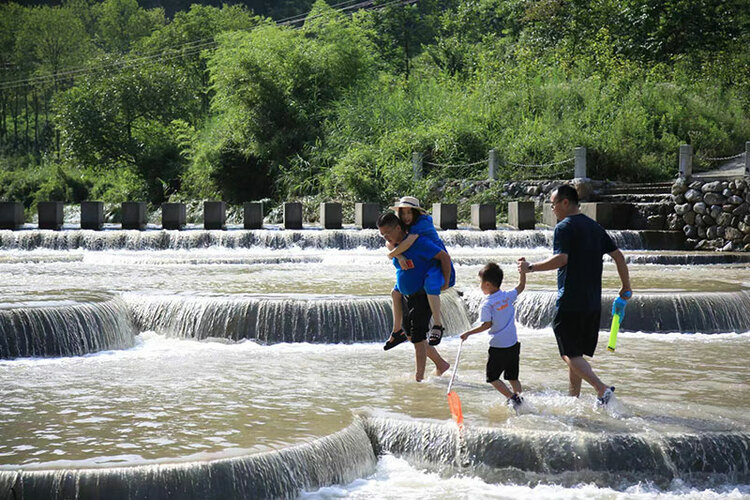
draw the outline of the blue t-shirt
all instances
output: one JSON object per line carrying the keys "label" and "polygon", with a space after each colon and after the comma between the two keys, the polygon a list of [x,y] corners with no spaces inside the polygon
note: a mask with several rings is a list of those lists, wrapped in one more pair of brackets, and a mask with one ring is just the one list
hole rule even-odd
{"label": "blue t-shirt", "polygon": [[553,246],[554,254],[568,254],[568,264],[558,269],[558,292],[557,307],[561,310],[581,312],[592,312],[601,308],[602,256],[616,250],[616,246],[605,230],[597,222],[582,214],[576,214],[565,218],[556,225],[554,232]]}
{"label": "blue t-shirt", "polygon": [[418,235],[422,238],[427,238],[439,246],[442,250],[446,250],[446,248],[439,236],[434,225],[433,218],[427,214],[421,214],[409,228],[409,233]]}
{"label": "blue t-shirt", "polygon": [[429,239],[420,237],[402,255],[413,262],[414,267],[407,270],[402,270],[399,265],[397,257],[392,259],[393,263],[396,268],[396,285],[398,290],[405,295],[410,295],[424,288],[425,278],[429,269],[435,266],[440,267],[440,262],[434,258],[442,249]]}
{"label": "blue t-shirt", "polygon": [[479,318],[483,322],[493,322],[488,332],[491,337],[489,344],[491,347],[506,348],[514,346],[517,342],[517,334],[515,322],[515,309],[513,304],[519,294],[515,288],[507,292],[500,290],[486,297],[482,303]]}

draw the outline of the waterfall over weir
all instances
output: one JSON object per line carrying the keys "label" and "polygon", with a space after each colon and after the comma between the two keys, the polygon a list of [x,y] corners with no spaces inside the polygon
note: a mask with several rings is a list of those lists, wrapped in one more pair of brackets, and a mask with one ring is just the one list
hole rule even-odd
{"label": "waterfall over weir", "polygon": [[[261,247],[272,249],[298,248],[339,249],[345,250],[359,248],[375,249],[383,247],[383,240],[377,230],[357,230],[353,229],[335,230],[308,229],[302,230],[247,230],[233,229],[226,231],[210,231],[195,229],[180,231],[152,230],[142,231],[109,229],[104,231],[74,230],[52,231],[27,230],[15,231],[0,231],[0,250],[19,249],[30,250],[42,248],[46,249],[69,250],[75,249],[96,250],[124,249],[130,250],[189,249],[210,247],[243,248]],[[468,246],[523,248],[551,247],[553,234],[551,230],[538,230],[526,231],[506,230],[484,231],[464,229],[441,231],[440,235],[447,247]],[[639,231],[608,231],[618,246],[623,249],[641,249],[645,247]]]}
{"label": "waterfall over weir", "polygon": [[222,460],[112,468],[29,471],[0,471],[0,499],[72,499],[105,498],[109,500],[212,499],[252,498],[256,499],[297,498],[301,489],[312,489],[334,484],[344,484],[375,472],[376,460],[369,438],[359,420],[352,425],[330,436],[307,443],[277,451]]}
{"label": "waterfall over weir", "polygon": [[431,423],[370,417],[365,420],[366,428],[377,454],[390,453],[403,458],[418,467],[479,476],[492,483],[509,481],[521,483],[552,482],[572,485],[584,482],[593,482],[608,486],[633,484],[643,481],[652,481],[667,487],[670,481],[678,478],[690,483],[710,482],[713,475],[732,482],[744,482],[750,480],[750,434],[742,432],[712,432],[667,434],[627,433],[533,431],[465,426],[462,436],[453,423]]}
{"label": "waterfall over weir", "polygon": [[440,423],[361,416],[345,429],[329,436],[278,451],[211,461],[133,466],[129,467],[45,470],[0,470],[0,497],[16,499],[68,499],[101,498],[130,500],[260,498],[296,498],[301,491],[350,482],[370,475],[375,471],[377,456],[387,453],[402,457],[417,467],[440,471],[446,475],[471,473],[490,482],[576,484],[591,482],[618,489],[647,480],[666,487],[675,478],[689,485],[711,484],[714,479],[743,483],[749,479],[748,458],[750,434],[739,432],[661,435],[534,431],[465,427],[461,435],[453,422]]}
{"label": "waterfall over weir", "polygon": [[[699,295],[691,292],[659,293],[636,293],[628,303],[625,316],[621,326],[621,330],[651,332],[711,333],[746,332],[750,330],[750,291],[744,290],[733,292],[707,292]],[[516,304],[516,318],[521,324],[534,329],[543,328],[550,325],[554,317],[557,292],[528,291],[520,296]],[[602,312],[600,328],[608,330],[611,320],[611,308],[615,295],[604,294],[602,298]]]}
{"label": "waterfall over weir", "polygon": [[[222,338],[233,340],[252,339],[268,344],[286,342],[337,343],[368,342],[385,340],[392,327],[391,297],[311,296],[230,296],[198,297],[125,294],[124,298],[132,308],[139,331],[151,330],[164,335],[195,339]],[[442,304],[447,334],[459,333],[470,326],[463,302],[454,291],[442,294]]]}
{"label": "waterfall over weir", "polygon": [[136,331],[127,306],[120,298],[114,297],[99,298],[92,302],[79,303],[73,302],[30,306],[22,304],[8,308],[0,308],[0,360],[21,357],[46,357],[75,356],[104,350],[129,348],[134,345]]}

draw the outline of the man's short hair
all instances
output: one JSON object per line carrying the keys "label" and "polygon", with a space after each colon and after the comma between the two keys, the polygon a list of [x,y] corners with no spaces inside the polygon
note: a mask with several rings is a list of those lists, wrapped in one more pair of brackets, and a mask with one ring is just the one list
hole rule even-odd
{"label": "man's short hair", "polygon": [[579,204],[579,200],[577,190],[572,186],[566,184],[558,187],[555,190],[557,194],[557,200],[560,201],[566,199],[570,201],[570,203],[577,205]]}
{"label": "man's short hair", "polygon": [[406,231],[406,228],[402,220],[392,212],[387,212],[380,215],[376,223],[378,228],[384,227],[394,227],[398,226],[404,231]]}
{"label": "man's short hair", "polygon": [[500,288],[504,277],[504,275],[502,270],[496,263],[492,262],[485,265],[479,272],[479,276],[481,280],[491,283],[494,287]]}

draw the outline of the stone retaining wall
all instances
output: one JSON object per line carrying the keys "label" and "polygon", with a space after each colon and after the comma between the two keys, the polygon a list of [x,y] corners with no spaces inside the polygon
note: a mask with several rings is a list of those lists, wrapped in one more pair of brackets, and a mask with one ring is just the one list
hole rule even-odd
{"label": "stone retaining wall", "polygon": [[[512,181],[477,180],[446,180],[438,181],[432,188],[433,193],[442,194],[450,190],[459,190],[461,195],[458,201],[459,205],[467,203],[472,196],[479,194],[492,187],[500,193],[501,198],[508,198],[499,200],[500,203],[507,201],[517,201],[525,198],[542,202],[547,200],[551,191],[564,184],[572,184],[579,192],[579,197],[586,202],[600,194],[606,193],[609,187],[614,186],[612,182],[587,179],[559,180],[534,180]],[[499,182],[501,187],[496,187]]]}
{"label": "stone retaining wall", "polygon": [[726,181],[714,181],[678,179],[672,186],[672,196],[675,204],[673,213],[669,214],[667,222],[669,230],[683,230],[687,237],[687,243],[697,250],[750,251],[750,178]]}

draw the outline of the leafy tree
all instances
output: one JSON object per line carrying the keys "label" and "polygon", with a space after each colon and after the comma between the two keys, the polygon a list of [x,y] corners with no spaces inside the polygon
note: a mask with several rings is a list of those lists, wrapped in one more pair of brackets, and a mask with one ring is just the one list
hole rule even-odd
{"label": "leafy tree", "polygon": [[201,99],[202,114],[207,114],[209,110],[209,85],[205,54],[212,52],[215,46],[214,38],[219,33],[238,30],[250,30],[259,24],[261,19],[240,5],[216,7],[193,4],[189,11],[177,13],[172,21],[136,43],[135,50],[141,54],[152,54],[161,53],[173,63],[183,67],[190,79],[193,94]]}
{"label": "leafy tree", "polygon": [[[246,159],[246,166],[264,165],[266,169],[278,167],[302,152],[306,144],[313,144],[332,103],[346,91],[372,76],[374,50],[362,33],[344,16],[333,11],[324,2],[317,2],[303,29],[298,30],[270,25],[263,26],[250,32],[237,32],[220,35],[218,48],[208,62],[215,95],[211,108],[227,125],[222,127],[228,134],[218,149],[228,151],[224,146],[231,145],[230,150]],[[231,186],[231,180],[254,175],[252,171],[239,171],[230,177],[222,176],[227,187]],[[220,163],[216,168],[226,170],[231,165]]]}
{"label": "leafy tree", "polygon": [[373,43],[378,49],[382,58],[394,71],[408,79],[411,72],[412,59],[423,51],[423,46],[433,42],[439,25],[439,17],[443,9],[447,9],[455,1],[443,2],[436,0],[424,0],[412,5],[394,4],[385,0],[377,0],[374,5],[383,7],[367,11],[358,12],[354,16],[358,24],[370,38]]}
{"label": "leafy tree", "polygon": [[98,22],[98,43],[107,50],[123,54],[127,53],[136,41],[149,35],[159,27],[164,25],[166,21],[163,9],[155,9],[147,10],[140,7],[137,0],[106,0],[96,7]]}
{"label": "leafy tree", "polygon": [[27,10],[16,38],[16,56],[19,64],[29,65],[39,73],[52,74],[58,73],[64,68],[81,65],[89,53],[90,41],[85,35],[83,25],[70,9],[58,7],[43,6]]}
{"label": "leafy tree", "polygon": [[451,76],[469,76],[478,70],[483,55],[497,56],[491,52],[493,47],[500,45],[500,40],[516,41],[523,27],[522,21],[525,2],[521,0],[482,0],[475,2],[461,2],[453,9],[441,14],[436,42],[426,47],[426,51],[436,66]]}
{"label": "leafy tree", "polygon": [[56,121],[62,133],[64,150],[72,159],[85,165],[102,168],[123,166],[134,168],[150,183],[152,199],[157,199],[164,194],[160,191],[161,179],[167,181],[178,178],[181,162],[177,144],[170,131],[171,120],[197,114],[197,102],[191,97],[184,73],[178,68],[157,64],[135,64],[131,67],[117,68],[113,59],[106,59],[100,62],[104,69],[92,72],[81,79],[76,86],[61,94],[58,99]]}
{"label": "leafy tree", "polygon": [[63,0],[62,5],[65,8],[71,11],[82,23],[87,37],[92,40],[97,36],[97,19],[98,11],[95,7],[98,2],[95,0]]}

